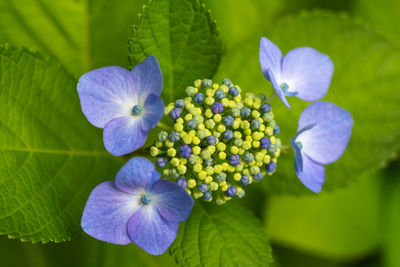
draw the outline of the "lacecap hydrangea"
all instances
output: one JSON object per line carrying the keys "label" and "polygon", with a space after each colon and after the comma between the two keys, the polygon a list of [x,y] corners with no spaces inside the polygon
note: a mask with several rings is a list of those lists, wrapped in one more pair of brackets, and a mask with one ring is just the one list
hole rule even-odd
{"label": "lacecap hydrangea", "polygon": [[240,198],[245,195],[245,187],[254,182],[261,180],[266,175],[272,175],[277,167],[277,161],[280,154],[281,142],[276,136],[281,131],[275,121],[271,106],[266,100],[265,95],[248,93],[243,97],[239,86],[235,85],[228,79],[224,79],[220,85],[208,79],[194,81],[194,85],[186,88],[186,97],[167,105],[164,114],[173,121],[173,129],[169,131],[159,131],[158,140],[150,149],[151,156],[156,157],[156,165],[161,170],[164,177],[174,181],[183,188],[196,199],[202,198],[207,201],[215,200],[217,204],[222,204],[236,196]]}

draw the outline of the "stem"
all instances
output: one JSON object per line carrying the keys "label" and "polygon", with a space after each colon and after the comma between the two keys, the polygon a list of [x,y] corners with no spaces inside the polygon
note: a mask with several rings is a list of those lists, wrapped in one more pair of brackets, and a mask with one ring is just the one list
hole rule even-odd
{"label": "stem", "polygon": [[267,102],[269,103],[274,99],[277,94],[274,90],[273,93],[268,97]]}
{"label": "stem", "polygon": [[284,145],[280,147],[280,150],[283,151],[281,152],[286,151],[291,149],[291,145]]}
{"label": "stem", "polygon": [[173,131],[173,128],[168,125],[161,122],[160,121],[157,125],[157,127],[159,127],[161,129],[168,131]]}

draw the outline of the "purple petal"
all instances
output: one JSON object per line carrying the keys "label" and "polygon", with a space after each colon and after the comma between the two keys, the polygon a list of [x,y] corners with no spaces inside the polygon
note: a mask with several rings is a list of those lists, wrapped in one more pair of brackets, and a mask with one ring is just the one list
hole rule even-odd
{"label": "purple petal", "polygon": [[142,119],[142,129],[146,131],[148,131],[152,129],[156,126],[163,116],[165,107],[163,102],[161,98],[160,97],[153,94],[150,94],[146,99],[144,103]]}
{"label": "purple petal", "polygon": [[139,117],[136,118],[132,116],[124,116],[112,120],[104,126],[103,138],[104,144],[107,150],[112,154],[116,156],[124,155],[130,153],[143,146],[146,140],[147,136],[147,132],[141,130],[141,118]]}
{"label": "purple petal", "polygon": [[142,99],[142,103],[151,93],[157,96],[161,95],[163,83],[163,79],[161,71],[159,64],[157,60],[154,56],[148,56],[144,61],[137,65],[132,69],[131,73],[134,78],[137,87],[140,92],[140,98]]}
{"label": "purple petal", "polygon": [[130,114],[132,107],[137,102],[139,94],[134,89],[135,82],[130,72],[123,68],[116,66],[110,66],[91,71],[83,75],[79,80],[77,87],[80,99],[82,111],[90,122],[97,127],[102,128],[112,119]]}
{"label": "purple petal", "polygon": [[271,81],[271,78],[269,72],[268,74],[268,70],[272,70],[271,71],[275,76],[280,75],[281,69],[282,54],[280,50],[276,45],[266,38],[262,37],[260,41],[260,44],[259,59],[262,71],[267,80]]}
{"label": "purple petal", "polygon": [[298,168],[301,166],[295,166],[296,173],[301,182],[308,188],[312,191],[316,193],[320,192],[322,188],[322,184],[324,183],[325,173],[324,165],[318,163],[309,158],[308,156],[303,153],[302,154],[302,164],[303,164],[302,168]]}
{"label": "purple petal", "polygon": [[81,221],[81,225],[84,231],[89,235],[100,240],[111,243],[124,245],[132,242],[128,234],[128,222],[131,217],[139,208],[139,196],[125,193],[119,190],[115,187],[113,182],[104,182],[97,186],[91,193],[84,209]]}
{"label": "purple petal", "polygon": [[134,157],[127,162],[119,171],[116,176],[115,183],[117,188],[126,192],[131,193],[137,192],[138,188],[149,191],[155,182],[159,180],[161,176],[159,172],[155,168],[154,164],[149,160],[145,158],[141,157]]}
{"label": "purple petal", "polygon": [[296,92],[298,98],[307,101],[315,101],[324,97],[328,91],[334,67],[332,61],[327,55],[323,54],[312,48],[306,47],[302,47],[291,50],[287,53],[283,59],[282,66],[282,75],[279,80],[286,83],[289,87],[288,92]]}
{"label": "purple petal", "polygon": [[169,222],[163,219],[156,208],[152,205],[147,205],[138,210],[129,220],[128,225],[128,230],[131,240],[137,245],[152,255],[159,255],[165,252],[175,239],[178,229],[178,223],[173,222]]}
{"label": "purple petal", "polygon": [[344,153],[351,135],[353,123],[353,119],[350,113],[344,109],[339,107],[332,103],[326,102],[317,102],[308,106],[302,113],[299,120],[298,131],[310,125],[314,125],[312,128],[303,132],[296,137],[296,142],[302,142],[303,152],[316,162],[323,164],[328,164],[337,160]]}
{"label": "purple petal", "polygon": [[187,219],[190,214],[194,201],[186,191],[179,186],[167,180],[160,180],[155,183],[151,192],[152,196],[152,200],[154,204],[164,219],[175,222],[181,222]]}
{"label": "purple petal", "polygon": [[289,109],[291,108],[288,102],[284,93],[279,86],[276,80],[274,74],[270,71],[272,70],[268,70],[267,72],[270,78],[270,81],[275,91],[281,100]]}

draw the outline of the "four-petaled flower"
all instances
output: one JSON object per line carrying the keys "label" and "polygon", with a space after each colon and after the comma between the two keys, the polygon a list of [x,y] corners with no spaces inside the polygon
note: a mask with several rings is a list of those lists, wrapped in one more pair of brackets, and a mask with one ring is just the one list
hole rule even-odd
{"label": "four-petaled flower", "polygon": [[164,105],[160,96],[162,89],[162,75],[158,62],[154,56],[149,56],[141,63],[137,65],[130,71],[121,67],[115,66],[105,67],[91,71],[83,75],[80,79],[77,87],[81,103],[81,109],[91,124],[100,128],[104,128],[103,137],[104,144],[106,148],[111,154],[119,156],[130,153],[143,146],[146,140],[148,131],[155,127],[162,117],[164,110]]}
{"label": "four-petaled flower", "polygon": [[327,55],[321,53],[310,47],[302,47],[291,50],[283,57],[281,51],[276,45],[266,38],[262,36],[260,44],[259,59],[262,71],[267,80],[269,80],[277,94],[285,105],[289,108],[291,108],[285,96],[296,96],[301,99],[307,101],[315,101],[324,97],[328,90],[333,72],[333,63]]}
{"label": "four-petaled flower", "polygon": [[153,164],[147,159],[139,157],[134,157],[123,166],[116,176],[116,180],[102,183],[91,192],[82,216],[81,225],[86,233],[100,240],[111,243],[124,245],[133,242],[149,253],[155,255],[162,254],[172,243],[176,236],[179,223],[187,219],[193,206],[193,200],[183,187],[166,180],[160,180],[160,175],[156,170]]}
{"label": "four-petaled flower", "polygon": [[339,107],[332,103],[326,102],[315,102],[307,107],[302,113],[299,119],[298,130],[296,137],[290,140],[295,152],[295,170],[298,177],[304,185],[314,192],[320,192],[324,181],[325,173],[324,165],[331,163],[339,159],[344,152],[346,148],[351,135],[353,123],[353,119],[350,113],[344,109]]}

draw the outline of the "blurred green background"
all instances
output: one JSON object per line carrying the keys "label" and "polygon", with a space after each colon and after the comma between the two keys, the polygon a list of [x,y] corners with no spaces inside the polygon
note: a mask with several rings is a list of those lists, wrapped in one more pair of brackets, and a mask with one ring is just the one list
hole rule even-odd
{"label": "blurred green background", "polygon": [[[382,169],[370,172],[357,179],[341,174],[343,180],[353,180],[348,186],[333,190],[324,190],[318,195],[271,195],[258,188],[251,188],[244,202],[263,222],[271,242],[276,267],[311,266],[366,266],[400,267],[400,164],[392,156],[393,161]],[[148,1],[142,0],[117,0],[113,1],[93,0],[64,0],[68,4],[52,5],[50,0],[20,1],[0,0],[0,41],[21,44],[38,49],[61,60],[76,77],[93,68],[108,65],[130,66],[127,59],[127,38],[131,33],[131,26],[137,22],[137,15]],[[246,0],[205,0],[217,21],[224,46],[224,59],[217,75],[223,77],[225,72],[229,72],[230,59],[236,60],[235,54],[252,36],[261,36],[268,29],[273,28],[276,20],[305,12],[331,12],[352,20],[368,31],[375,32],[398,50],[400,43],[400,2],[396,0],[338,0],[334,1],[314,0]],[[99,242],[87,236],[82,235],[73,241],[61,243],[36,244],[24,243],[4,236],[0,236],[1,266],[163,266],[175,266],[174,258],[167,254],[156,257],[148,255],[134,245],[116,246]],[[71,24],[71,32],[58,32],[53,35],[52,30],[42,31],[42,25],[55,22]],[[82,21],[88,22],[88,28],[79,27]],[[82,39],[89,30],[90,40]],[[397,117],[400,112],[400,103],[397,103]],[[247,76],[245,70],[237,75]],[[392,89],[398,92],[400,85]],[[42,8],[51,5],[54,9]],[[43,7],[36,11],[33,7]],[[24,6],[32,7],[29,11]]]}

